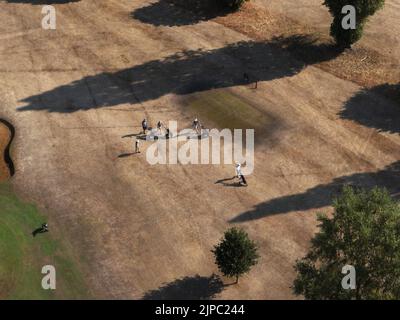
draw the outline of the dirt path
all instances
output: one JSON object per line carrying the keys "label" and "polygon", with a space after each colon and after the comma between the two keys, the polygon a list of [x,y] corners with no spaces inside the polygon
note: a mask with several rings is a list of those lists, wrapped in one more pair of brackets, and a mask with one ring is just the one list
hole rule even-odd
{"label": "dirt path", "polygon": [[[374,93],[364,92],[356,85],[294,60],[287,54],[213,22],[186,22],[176,26],[157,25],[132,18],[131,13],[151,3],[146,1],[111,0],[100,4],[96,1],[83,0],[57,6],[58,26],[56,31],[40,30],[40,6],[0,2],[0,38],[5,39],[0,46],[0,96],[4,103],[2,112],[12,120],[18,132],[14,147],[16,172],[12,182],[20,195],[39,204],[52,217],[50,222],[74,249],[76,258],[88,265],[87,277],[95,296],[102,298],[138,298],[169,283],[183,290],[199,280],[199,288],[206,287],[212,273],[217,272],[210,251],[225,229],[233,225],[243,226],[260,245],[261,263],[236,286],[229,286],[217,292],[217,298],[271,299],[294,298],[290,288],[294,275],[293,262],[305,253],[311,236],[316,231],[315,212],[327,209],[331,197],[345,183],[386,186],[394,193],[398,192],[400,146],[397,106]],[[186,108],[188,98],[207,99],[208,89],[240,99],[274,121],[261,132],[256,147],[254,174],[248,178],[250,187],[242,189],[215,183],[233,175],[233,166],[166,165],[150,166],[143,156],[120,157],[132,151],[132,139],[121,137],[139,132],[140,122],[146,115],[154,126],[157,120],[178,120],[181,128],[189,126],[194,114]],[[257,91],[243,86],[241,78],[245,70],[260,79]],[[152,19],[169,14],[155,7]],[[207,293],[192,291],[195,298]],[[168,296],[168,287],[161,290]]]}

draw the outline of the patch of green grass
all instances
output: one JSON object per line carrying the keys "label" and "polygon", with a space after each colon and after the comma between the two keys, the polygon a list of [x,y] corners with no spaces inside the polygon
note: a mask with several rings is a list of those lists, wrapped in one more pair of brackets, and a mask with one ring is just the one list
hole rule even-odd
{"label": "patch of green grass", "polygon": [[209,91],[195,94],[188,98],[185,103],[189,111],[195,115],[200,119],[206,119],[213,122],[220,128],[236,129],[257,128],[262,128],[272,123],[275,119],[266,113],[259,110],[257,108],[246,101],[238,97],[227,90],[211,90]]}
{"label": "patch of green grass", "polygon": [[[88,292],[83,278],[77,264],[62,244],[62,240],[56,239],[51,232],[40,234],[33,238],[32,231],[48,219],[38,211],[35,206],[23,202],[16,197],[8,183],[0,183],[0,299],[69,299],[88,298]],[[41,272],[43,265],[53,265],[56,270],[56,290],[44,290],[40,284],[44,276]]]}

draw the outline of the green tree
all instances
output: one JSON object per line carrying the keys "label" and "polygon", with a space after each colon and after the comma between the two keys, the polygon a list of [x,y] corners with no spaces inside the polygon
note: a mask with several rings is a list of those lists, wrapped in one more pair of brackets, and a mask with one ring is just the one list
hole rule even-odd
{"label": "green tree", "polygon": [[251,240],[250,240],[247,233],[241,229],[236,228],[232,228],[225,232],[224,237],[218,245],[216,245],[212,251],[214,254],[216,263],[219,269],[225,276],[232,277],[236,277],[236,282],[237,284],[240,276],[250,271],[251,267],[257,264],[259,256],[257,252],[257,245]]}
{"label": "green tree", "polygon": [[[323,5],[327,6],[333,18],[330,33],[340,47],[351,47],[351,45],[361,39],[365,25],[369,16],[372,16],[378,10],[384,6],[385,0],[325,0]],[[345,15],[342,12],[342,8],[347,5],[351,5],[355,8],[356,14],[356,29],[351,29],[345,30],[342,26],[342,20]]]}
{"label": "green tree", "polygon": [[[303,295],[307,299],[400,299],[400,204],[393,200],[385,189],[375,188],[369,191],[361,189],[355,189],[347,186],[333,204],[334,210],[332,219],[319,214],[320,230],[311,241],[311,247],[309,253],[302,259],[297,261],[295,267],[297,274],[293,287],[295,295]],[[345,264],[354,266],[356,273],[356,289],[343,289],[341,283],[344,276],[341,272]]]}
{"label": "green tree", "polygon": [[222,7],[234,9],[239,9],[244,3],[245,2],[250,0],[217,0],[217,1]]}

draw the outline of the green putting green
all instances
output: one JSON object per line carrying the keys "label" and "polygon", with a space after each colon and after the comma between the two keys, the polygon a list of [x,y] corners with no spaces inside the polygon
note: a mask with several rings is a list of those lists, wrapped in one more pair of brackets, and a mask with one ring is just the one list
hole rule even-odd
{"label": "green putting green", "polygon": [[220,128],[239,129],[254,128],[256,129],[265,127],[274,122],[275,118],[259,110],[253,105],[235,95],[228,90],[217,89],[194,94],[187,98],[184,103],[190,112],[197,116],[200,120],[205,119],[212,122]]}
{"label": "green putting green", "polygon": [[[50,232],[39,234],[34,238],[31,232],[47,220],[45,216],[39,213],[35,206],[22,202],[13,192],[11,186],[7,183],[0,183],[0,299],[67,299],[88,298],[88,292],[83,278],[77,264],[67,250],[65,245]],[[42,267],[46,265],[53,265],[56,269],[56,290],[44,290],[41,285],[42,279],[45,275],[41,273]]]}

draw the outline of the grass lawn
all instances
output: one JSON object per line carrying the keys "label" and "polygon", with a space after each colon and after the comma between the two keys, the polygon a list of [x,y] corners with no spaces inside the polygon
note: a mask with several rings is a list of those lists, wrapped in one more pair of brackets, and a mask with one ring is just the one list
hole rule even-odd
{"label": "grass lawn", "polygon": [[200,122],[204,118],[212,122],[219,128],[239,129],[254,128],[263,128],[273,123],[275,119],[264,112],[259,111],[256,107],[250,104],[244,100],[231,93],[227,90],[222,89],[220,90],[212,90],[205,92],[194,94],[185,101],[186,106],[189,111],[200,118]]}
{"label": "grass lawn", "polygon": [[[77,264],[68,253],[61,239],[57,239],[51,232],[45,233],[33,237],[31,232],[47,220],[43,214],[39,213],[35,206],[22,202],[13,192],[9,183],[0,183],[0,299],[68,299],[89,298],[84,279],[80,273]],[[56,290],[43,290],[41,284],[42,279],[45,275],[41,274],[41,270],[44,265],[53,265],[56,269]]]}

